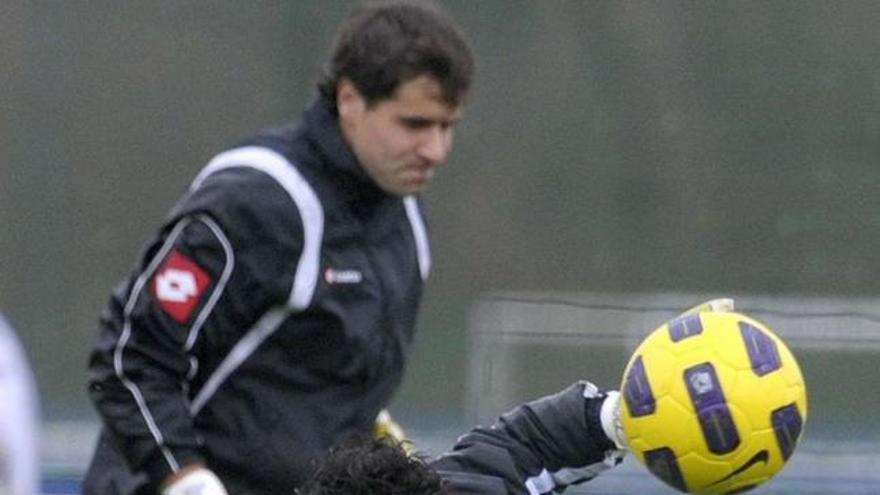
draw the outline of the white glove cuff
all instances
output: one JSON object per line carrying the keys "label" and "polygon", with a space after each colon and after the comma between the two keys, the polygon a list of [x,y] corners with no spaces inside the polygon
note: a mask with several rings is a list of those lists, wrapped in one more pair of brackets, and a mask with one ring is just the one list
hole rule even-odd
{"label": "white glove cuff", "polygon": [[163,489],[161,495],[228,495],[219,478],[210,470],[203,468],[199,468],[190,472]]}
{"label": "white glove cuff", "polygon": [[735,311],[735,303],[733,299],[729,298],[721,298],[717,299],[711,300],[706,303],[709,308],[711,312],[731,312]]}
{"label": "white glove cuff", "polygon": [[628,444],[622,426],[620,419],[620,393],[617,391],[608,391],[607,396],[602,405],[600,411],[600,421],[604,432],[608,438],[614,442],[618,449],[627,449]]}

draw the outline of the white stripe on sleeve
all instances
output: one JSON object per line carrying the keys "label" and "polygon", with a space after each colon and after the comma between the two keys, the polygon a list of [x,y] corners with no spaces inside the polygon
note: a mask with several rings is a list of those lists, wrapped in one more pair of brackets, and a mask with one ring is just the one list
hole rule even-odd
{"label": "white stripe on sleeve", "polygon": [[198,175],[191,185],[191,189],[198,189],[208,176],[220,170],[236,167],[248,167],[264,172],[277,181],[289,195],[299,210],[304,231],[304,245],[298,264],[290,296],[290,306],[296,310],[305,309],[310,303],[317,285],[320,262],[320,251],[323,234],[324,216],[323,208],[314,191],[292,163],[279,153],[267,148],[255,146],[249,146],[234,149],[217,155]]}
{"label": "white stripe on sleeve", "polygon": [[223,249],[225,257],[224,267],[220,277],[217,282],[211,295],[197,317],[189,331],[188,337],[184,347],[185,351],[189,352],[192,348],[206,319],[210,314],[224,290],[235,264],[235,259],[233,250],[227,237],[218,224],[211,218],[206,215],[199,215],[196,219],[208,227],[212,232],[220,243]]}
{"label": "white stripe on sleeve", "polygon": [[190,405],[191,415],[197,415],[226,379],[269,337],[275,332],[292,312],[304,310],[311,303],[318,281],[324,222],[323,208],[315,192],[293,164],[280,154],[271,149],[255,146],[249,146],[231,150],[217,155],[198,175],[191,186],[191,191],[199,188],[208,176],[221,170],[237,167],[253,168],[267,174],[279,183],[291,198],[301,217],[304,235],[302,252],[299,258],[287,306],[270,309],[246,332],[207,380]]}
{"label": "white stripe on sleeve", "polygon": [[123,330],[114,350],[114,371],[121,382],[132,395],[147,426],[156,443],[159,447],[169,467],[174,472],[178,472],[180,465],[165,444],[163,436],[156,423],[139,387],[127,377],[123,365],[124,350],[131,336],[131,315],[139,297],[151,276],[156,270],[169,252],[182,231],[192,220],[186,218],[177,223],[147,267],[137,278],[124,308]]}

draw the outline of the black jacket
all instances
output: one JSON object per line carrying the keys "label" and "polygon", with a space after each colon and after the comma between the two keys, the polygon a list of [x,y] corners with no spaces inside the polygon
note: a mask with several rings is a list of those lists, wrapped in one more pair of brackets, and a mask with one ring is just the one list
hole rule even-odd
{"label": "black jacket", "polygon": [[309,462],[346,434],[369,431],[379,410],[387,405],[401,378],[413,333],[423,282],[429,272],[430,252],[418,202],[414,197],[401,198],[385,194],[369,179],[342,138],[332,104],[319,97],[298,124],[264,133],[214,158],[197,177],[148,248],[131,276],[116,290],[101,319],[99,341],[90,359],[89,391],[106,427],[86,479],[85,494],[135,493],[145,485],[147,490],[185,463],[203,461],[219,475],[232,495],[290,493],[307,475]]}
{"label": "black jacket", "polygon": [[580,382],[559,393],[522,405],[503,415],[490,427],[479,427],[458,439],[452,451],[430,463],[446,481],[450,493],[458,495],[492,495],[521,494],[536,495],[562,491],[568,486],[590,480],[605,470],[620,463],[625,452],[616,449],[602,430],[599,414],[605,395],[590,383]]}

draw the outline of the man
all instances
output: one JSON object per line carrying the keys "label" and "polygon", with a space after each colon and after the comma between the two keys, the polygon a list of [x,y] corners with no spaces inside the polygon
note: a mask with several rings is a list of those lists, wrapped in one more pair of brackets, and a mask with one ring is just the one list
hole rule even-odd
{"label": "man", "polygon": [[85,494],[289,494],[308,477],[310,461],[351,432],[368,432],[400,382],[413,335],[416,311],[432,259],[417,197],[451,149],[452,132],[471,82],[473,63],[469,46],[452,21],[430,4],[397,2],[361,5],[340,26],[320,94],[298,123],[256,136],[214,158],[198,175],[147,249],[133,274],[118,287],[101,319],[100,339],[90,359],[89,392],[105,424],[84,484]]}
{"label": "man", "polygon": [[39,486],[39,470],[37,440],[39,402],[33,375],[24,350],[13,329],[0,313],[0,495],[35,495]]}
{"label": "man", "polygon": [[318,467],[313,478],[299,491],[299,495],[434,495],[444,494],[465,495],[544,494],[562,491],[569,486],[587,481],[620,462],[624,453],[622,440],[614,427],[614,414],[620,401],[617,392],[604,393],[588,382],[579,382],[558,393],[520,406],[502,416],[489,428],[478,427],[458,440],[452,451],[429,463],[408,455],[399,443],[377,440],[351,440],[331,450]]}

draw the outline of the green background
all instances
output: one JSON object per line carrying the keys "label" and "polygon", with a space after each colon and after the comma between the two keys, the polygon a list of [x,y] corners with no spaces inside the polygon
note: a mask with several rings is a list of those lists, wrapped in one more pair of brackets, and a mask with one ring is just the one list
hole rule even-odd
{"label": "green background", "polygon": [[[676,291],[842,295],[876,295],[880,289],[880,210],[878,153],[880,146],[880,28],[880,3],[868,1],[623,2],[462,0],[444,2],[471,37],[478,61],[476,85],[452,155],[427,195],[435,265],[424,302],[415,354],[397,405],[455,414],[461,412],[467,352],[465,332],[469,307],[480,293],[493,290],[626,292]],[[0,5],[0,307],[18,327],[36,369],[47,418],[94,417],[84,392],[86,358],[96,335],[96,321],[112,286],[128,272],[142,246],[199,169],[216,152],[255,131],[296,117],[313,93],[313,83],[334,30],[350,2],[10,1]]]}

